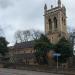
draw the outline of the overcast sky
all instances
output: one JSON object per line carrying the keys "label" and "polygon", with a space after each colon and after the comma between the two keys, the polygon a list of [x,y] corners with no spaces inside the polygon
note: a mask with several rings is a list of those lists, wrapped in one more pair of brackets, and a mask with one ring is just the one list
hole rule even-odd
{"label": "overcast sky", "polygon": [[[44,31],[44,16],[43,18],[44,10],[44,4],[46,3],[48,7],[48,10],[53,3],[54,7],[57,6],[57,0],[0,0],[0,27],[3,28],[3,29],[5,33],[6,38],[10,43],[14,43],[14,34],[17,30],[21,30],[34,29]],[[70,27],[74,28],[75,27],[74,23],[75,25],[75,20],[74,22],[75,18],[75,0],[62,0],[62,4],[64,4],[66,8],[67,12],[67,25]]]}

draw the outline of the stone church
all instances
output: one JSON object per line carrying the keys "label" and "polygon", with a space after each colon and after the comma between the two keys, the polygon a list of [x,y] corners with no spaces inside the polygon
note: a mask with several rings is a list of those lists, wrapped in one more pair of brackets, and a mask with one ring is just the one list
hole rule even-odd
{"label": "stone church", "polygon": [[61,0],[58,0],[58,6],[57,7],[53,7],[53,5],[51,5],[51,9],[48,9],[46,4],[45,3],[44,10],[44,17],[45,21],[44,19],[45,23],[45,32],[49,39],[50,39],[51,43],[55,44],[56,43],[58,42],[60,38],[64,36],[66,39],[67,37],[67,28],[66,24],[67,26],[66,21],[66,10],[65,6],[61,4]]}
{"label": "stone church", "polygon": [[[45,33],[48,37],[50,39],[51,43],[56,44],[59,40],[60,38],[64,36],[65,37],[67,38],[67,33],[66,18],[66,10],[65,6],[61,5],[61,0],[58,0],[58,6],[57,7],[53,7],[53,5],[51,5],[51,9],[48,9],[46,4],[45,3],[44,10],[44,18],[45,22],[44,20],[45,24]],[[35,64],[36,63],[37,64],[35,60],[35,54],[34,56],[35,50],[34,49],[34,45],[31,41],[27,41],[29,42],[17,43],[12,47],[9,48],[10,60],[12,62],[24,62],[26,64]]]}

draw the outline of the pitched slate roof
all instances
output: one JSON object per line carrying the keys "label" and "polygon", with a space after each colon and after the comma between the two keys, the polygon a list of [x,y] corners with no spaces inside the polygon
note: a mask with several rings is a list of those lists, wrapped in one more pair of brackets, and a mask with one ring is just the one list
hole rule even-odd
{"label": "pitched slate roof", "polygon": [[34,42],[32,41],[28,41],[28,42],[16,43],[14,46],[14,48],[18,49],[29,48],[33,48],[34,46]]}

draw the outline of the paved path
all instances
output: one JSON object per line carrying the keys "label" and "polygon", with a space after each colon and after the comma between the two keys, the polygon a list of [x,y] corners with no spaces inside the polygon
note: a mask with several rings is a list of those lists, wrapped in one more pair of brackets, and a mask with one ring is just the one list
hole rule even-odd
{"label": "paved path", "polygon": [[0,75],[62,75],[60,74],[54,74],[41,72],[32,71],[20,70],[10,69],[6,69],[0,68]]}

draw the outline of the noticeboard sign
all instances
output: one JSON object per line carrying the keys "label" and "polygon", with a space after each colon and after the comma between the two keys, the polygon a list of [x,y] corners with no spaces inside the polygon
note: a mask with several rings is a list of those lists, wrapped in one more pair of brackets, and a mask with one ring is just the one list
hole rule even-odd
{"label": "noticeboard sign", "polygon": [[59,53],[54,53],[53,56],[61,56],[61,54]]}

